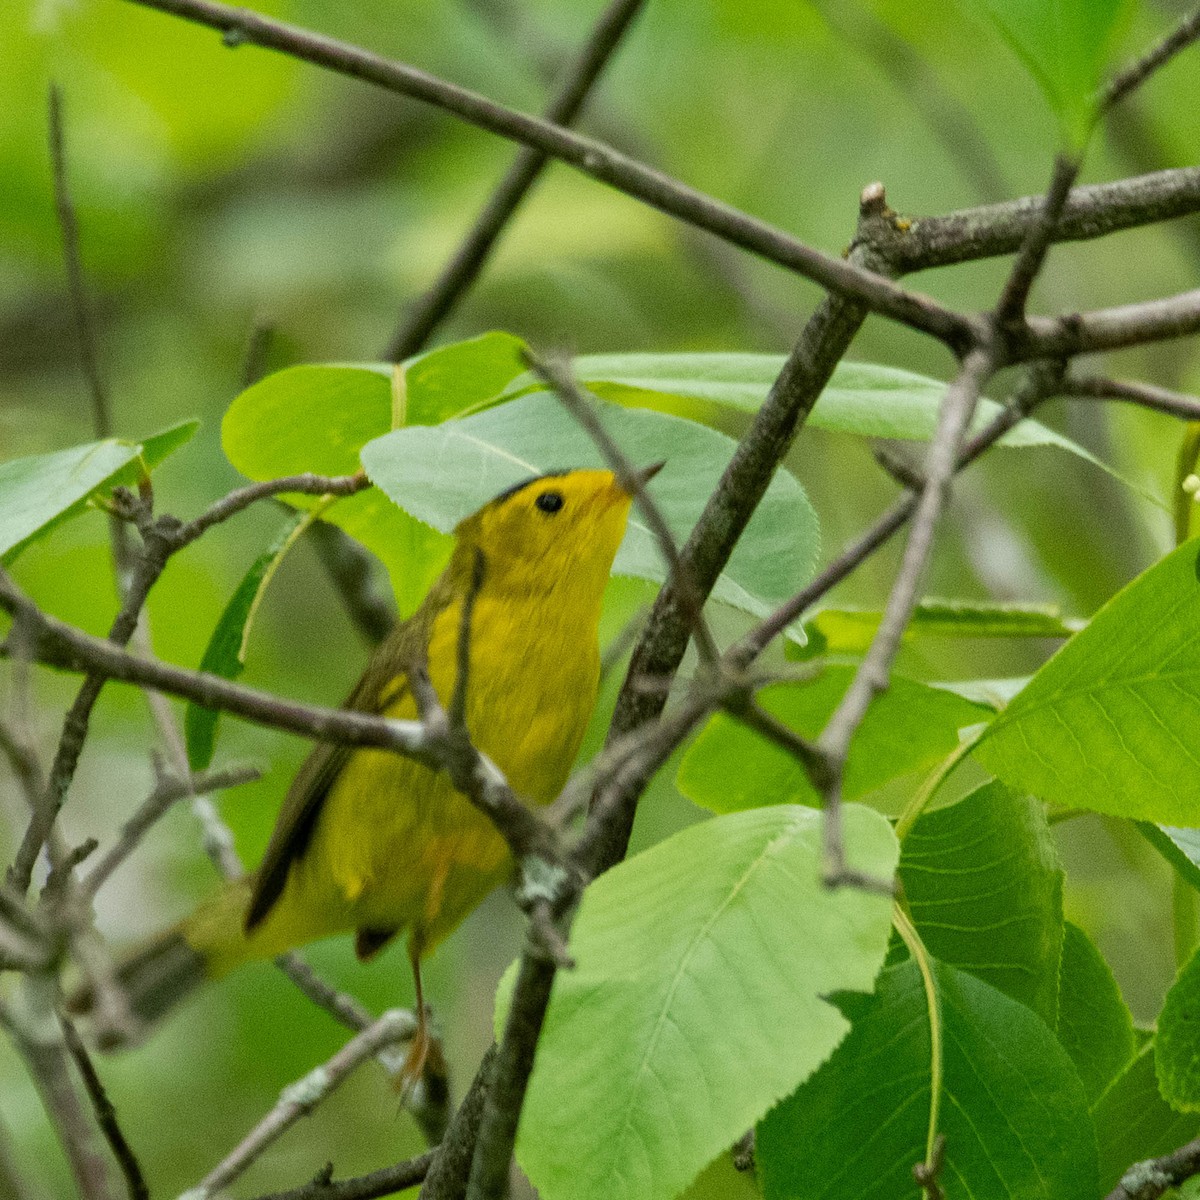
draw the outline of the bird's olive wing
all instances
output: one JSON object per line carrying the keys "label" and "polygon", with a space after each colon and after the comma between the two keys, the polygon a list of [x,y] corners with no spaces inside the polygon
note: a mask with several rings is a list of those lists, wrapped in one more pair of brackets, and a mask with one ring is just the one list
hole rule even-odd
{"label": "bird's olive wing", "polygon": [[[261,864],[255,876],[251,901],[244,924],[248,933],[265,918],[282,893],[292,864],[302,857],[311,843],[324,802],[354,748],[319,742],[302,765],[290,786]],[[355,711],[377,713],[396,704],[408,690],[406,666],[412,662],[413,638],[419,634],[415,618],[398,626],[380,645],[343,707]]]}

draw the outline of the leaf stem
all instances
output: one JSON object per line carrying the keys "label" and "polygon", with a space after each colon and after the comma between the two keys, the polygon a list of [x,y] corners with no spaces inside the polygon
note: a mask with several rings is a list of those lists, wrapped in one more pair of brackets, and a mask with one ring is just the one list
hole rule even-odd
{"label": "leaf stem", "polygon": [[896,838],[902,843],[924,811],[929,801],[958,765],[977,744],[988,727],[984,725],[977,733],[961,742],[931,773],[910,800],[898,818],[895,828]]}
{"label": "leaf stem", "polygon": [[898,902],[893,907],[893,924],[917,964],[921,974],[925,991],[930,1025],[930,1111],[924,1167],[929,1173],[936,1170],[938,1130],[943,1079],[943,1048],[940,1004],[930,956],[911,919]]}

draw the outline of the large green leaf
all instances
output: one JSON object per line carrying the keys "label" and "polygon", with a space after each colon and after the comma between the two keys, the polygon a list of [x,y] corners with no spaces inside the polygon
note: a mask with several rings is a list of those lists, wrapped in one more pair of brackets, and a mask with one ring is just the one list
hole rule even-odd
{"label": "large green leaf", "polygon": [[[843,785],[846,798],[860,798],[897,777],[933,767],[959,745],[959,729],[988,720],[993,712],[953,694],[900,676],[893,676],[889,688],[869,709],[852,742]],[[676,780],[678,789],[695,803],[716,812],[729,812],[777,803],[818,803],[818,798],[801,764],[793,756],[726,714],[713,716],[687,751]],[[771,685],[758,694],[765,708],[794,730],[808,738],[817,737],[854,676],[852,666],[831,665],[807,682]]]}
{"label": "large green leaf", "polygon": [[[577,968],[557,976],[529,1087],[517,1144],[517,1158],[545,1200],[665,1200],[678,1194],[701,1169],[824,1061],[850,1028],[843,1014],[824,998],[834,991],[870,989],[884,959],[892,910],[888,898],[850,889],[830,891],[820,883],[820,815],[810,809],[781,807],[716,818],[688,828],[603,875],[587,889],[570,937]],[[855,865],[886,879],[894,870],[898,846],[885,819],[853,804],[845,810],[849,855]]]}
{"label": "large green leaf", "polygon": [[1182,967],[1168,992],[1158,1019],[1155,1055],[1156,1070],[1162,1097],[1175,1109],[1190,1112],[1200,1112],[1200,948]]}
{"label": "large green leaf", "polygon": [[[603,458],[591,439],[553,397],[541,392],[435,427],[409,427],[388,433],[363,447],[362,462],[373,482],[411,515],[441,531],[448,531],[498,492],[532,475],[559,468],[603,465]],[[818,522],[802,486],[787,471],[779,470],[713,591],[714,597],[756,615],[764,615],[798,589],[812,571],[818,546]],[[665,457],[666,465],[650,487],[677,539],[685,538],[701,512],[735,447],[731,439],[705,426],[665,414],[604,405],[597,411],[606,428],[633,463],[644,465]],[[664,562],[654,538],[635,511],[614,567],[616,573],[657,581],[664,579]]]}
{"label": "large green leaf", "polygon": [[[523,366],[519,357],[523,343],[512,335],[496,332],[444,347],[401,364],[307,365],[289,368],[264,378],[239,395],[227,410],[222,427],[223,447],[232,464],[255,481],[310,471],[328,475],[350,474],[360,469],[359,451],[368,442],[397,426],[436,423],[488,400]],[[323,512],[323,518],[340,527],[371,549],[387,566],[402,614],[415,607],[448,556],[450,542],[424,523],[417,521],[376,491],[369,490],[340,501]],[[298,496],[291,499],[299,507],[312,508],[318,498]]]}
{"label": "large green leaf", "polygon": [[1127,1169],[1135,1163],[1173,1151],[1196,1136],[1200,1121],[1195,1115],[1175,1112],[1163,1100],[1156,1080],[1154,1043],[1150,1041],[1140,1050],[1137,1056],[1113,1081],[1093,1106],[1093,1119],[1099,1151],[1099,1195],[1104,1195],[1118,1183]]}
{"label": "large green leaf", "polygon": [[[944,1038],[944,1077],[939,1127],[947,1139],[941,1179],[948,1200],[1095,1200],[1097,1168],[1085,1094],[1071,1061],[1046,1026],[1032,1011],[966,972],[934,964]],[[911,1171],[924,1158],[930,1106],[930,1027],[925,994],[916,964],[910,961],[883,971],[874,996],[845,998],[840,1002],[854,1028],[826,1064],[758,1126],[757,1157],[766,1200],[894,1200],[917,1195]]]}
{"label": "large green leaf", "polygon": [[142,471],[149,471],[193,436],[199,423],[189,420],[138,443],[111,438],[57,452],[0,463],[0,558],[13,559],[27,543],[62,520],[83,511],[88,497],[104,489],[135,483]]}
{"label": "large green leaf", "polygon": [[980,0],[986,11],[1036,81],[1058,119],[1068,146],[1078,149],[1085,144],[1096,114],[1096,94],[1116,23],[1123,7],[1123,0]]}
{"label": "large green leaf", "polygon": [[[743,413],[754,413],[760,408],[786,361],[783,355],[751,353],[629,353],[580,356],[572,364],[579,381],[600,397],[634,407],[673,408],[677,399]],[[926,441],[932,436],[947,383],[902,369],[877,364],[840,361],[806,422],[816,428],[874,438]],[[1000,446],[1056,446],[1096,463],[1096,459],[1077,444],[1034,420],[1026,420],[1001,438]],[[505,392],[514,397],[545,386],[529,372],[512,380]],[[973,429],[982,429],[1001,409],[996,402],[985,399],[979,403]]]}
{"label": "large green leaf", "polygon": [[1184,545],[1129,584],[1098,612],[1086,629],[1069,640],[993,722],[974,752],[984,766],[1012,785],[1058,805],[1183,826],[1200,825],[1200,752],[1195,738],[1200,707],[1200,587],[1197,583],[1198,542]]}
{"label": "large green leaf", "polygon": [[1057,1017],[1060,960],[1063,941],[1062,876],[1041,803],[1011,791],[1000,782],[992,780],[953,806],[923,815],[904,839],[899,872],[914,923],[931,954],[942,961],[969,971],[1001,991],[1029,1006],[1053,1028]]}
{"label": "large green leaf", "polygon": [[1132,1060],[1136,1050],[1132,1019],[1110,970],[1100,953],[1081,928],[1069,922],[1064,927],[1056,1032],[1060,1043],[1071,1057],[1091,1102],[1095,1101]]}

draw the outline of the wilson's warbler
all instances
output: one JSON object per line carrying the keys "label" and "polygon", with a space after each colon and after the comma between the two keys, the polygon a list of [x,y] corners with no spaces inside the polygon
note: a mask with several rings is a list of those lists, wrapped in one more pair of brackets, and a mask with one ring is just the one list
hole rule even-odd
{"label": "wilson's warbler", "polygon": [[[291,785],[261,865],[255,875],[219,890],[186,919],[137,951],[118,968],[135,1013],[147,1021],[160,1015],[204,979],[220,977],[241,965],[334,933],[355,931],[357,956],[366,960],[403,930],[408,932],[420,1024],[405,1074],[419,1073],[428,1045],[418,963],[511,871],[511,855],[489,819],[452,787],[446,774],[386,751],[321,744],[312,751]],[[504,492],[458,525],[452,559],[417,611],[380,645],[344,706],[408,720],[418,715],[406,671],[423,657],[440,700],[448,705],[454,689],[463,602],[476,586],[470,633],[466,723],[474,743],[501,768],[517,795],[539,806],[553,800],[565,782],[594,705],[598,682],[598,627],[603,591],[626,524],[632,497],[607,470],[576,470],[539,476]],[[660,465],[640,473],[647,480]]]}

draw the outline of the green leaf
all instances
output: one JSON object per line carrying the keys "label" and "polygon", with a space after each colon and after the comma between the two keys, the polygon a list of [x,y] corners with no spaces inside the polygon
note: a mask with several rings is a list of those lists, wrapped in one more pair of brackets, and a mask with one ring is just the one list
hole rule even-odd
{"label": "green leaf", "polygon": [[984,766],[1015,788],[1028,791],[1055,805],[1183,826],[1200,825],[1200,755],[1196,748],[1196,721],[1200,706],[1200,659],[1194,653],[1200,627],[1200,588],[1197,584],[1198,541],[1183,546],[1130,583],[1098,612],[1086,628],[1069,640],[992,723],[974,752]]}
{"label": "green leaf", "polygon": [[[604,460],[590,438],[553,397],[542,392],[436,427],[409,427],[391,432],[362,448],[362,462],[373,482],[413,517],[446,532],[500,491],[532,475],[559,468],[601,466]],[[800,587],[813,569],[818,545],[818,522],[803,488],[787,471],[779,470],[713,591],[713,597],[761,617]],[[668,462],[650,487],[676,537],[684,539],[700,514],[735,446],[730,438],[704,426],[669,415],[603,405],[598,413],[605,426],[634,464],[646,464],[665,457]],[[658,582],[665,578],[664,564],[653,536],[634,511],[613,571]]]}
{"label": "green leaf", "polygon": [[981,0],[986,12],[1038,84],[1059,121],[1067,145],[1076,151],[1085,145],[1097,112],[1096,94],[1123,0]]}
{"label": "green leaf", "polygon": [[[302,365],[271,374],[239,395],[227,410],[222,427],[223,447],[232,464],[251,479],[264,480],[309,471],[330,475],[349,474],[361,469],[359,451],[368,442],[399,426],[435,423],[489,401],[524,366],[520,357],[525,343],[509,334],[493,332],[423,354],[396,368],[391,364]],[[387,567],[402,616],[414,610],[449,556],[451,541],[413,518],[372,488],[330,506],[322,515],[373,551]],[[315,497],[297,496],[289,498],[299,508],[311,508],[320,501]]]}
{"label": "green leaf", "polygon": [[1034,1010],[1053,1028],[1057,1015],[1060,960],[1063,942],[1062,875],[1041,803],[1011,791],[994,780],[980,787],[955,805],[921,816],[903,842],[900,875],[913,920],[929,952],[941,961],[966,970]]}
{"label": "green leaf", "polygon": [[[597,396],[628,406],[675,410],[679,399],[742,413],[757,413],[787,360],[783,355],[748,353],[633,353],[580,356],[572,363],[578,379]],[[840,361],[806,422],[816,428],[874,438],[927,441],[932,437],[947,383],[892,366]],[[1076,443],[1034,420],[1026,420],[1001,438],[998,445],[1012,447],[1053,446],[1071,452],[1096,465],[1105,466]],[[545,387],[537,377],[528,372],[512,380],[505,392],[512,397]],[[1001,410],[997,402],[981,399],[972,429],[981,429]]]}
{"label": "green leaf", "polygon": [[509,381],[525,369],[524,353],[528,347],[523,340],[505,332],[490,332],[475,338],[431,351],[405,363],[407,418],[401,425],[432,425],[493,403]]}
{"label": "green leaf", "polygon": [[1195,1116],[1174,1112],[1161,1097],[1155,1074],[1155,1048],[1152,1040],[1110,1085],[1093,1106],[1093,1119],[1099,1151],[1099,1195],[1104,1195],[1114,1187],[1132,1164],[1173,1151],[1196,1136],[1200,1124]]}
{"label": "green leaf", "polygon": [[111,438],[62,451],[0,463],[0,557],[10,562],[29,541],[66,519],[83,511],[88,497],[104,489],[136,483],[143,470],[149,471],[193,436],[199,423],[188,420],[140,443]]}
{"label": "green leaf", "polygon": [[1155,1061],[1159,1087],[1165,1101],[1179,1111],[1200,1112],[1200,948],[1181,968],[1166,997],[1157,1022]]}
{"label": "green leaf", "polygon": [[[940,1127],[947,1140],[941,1180],[948,1200],[1096,1200],[1096,1156],[1083,1088],[1069,1058],[1035,1013],[968,973],[934,963],[944,1034],[944,1074]],[[910,961],[883,971],[873,998],[844,998],[840,1004],[853,1024],[853,1030],[820,1071],[766,1117],[758,1128],[757,1157],[765,1200],[888,1200],[917,1195],[911,1167],[924,1159],[930,1100],[930,1036],[925,994],[916,964]]]}
{"label": "green leaf", "polygon": [[[955,695],[900,676],[893,676],[889,688],[870,707],[852,742],[843,785],[846,798],[860,798],[898,776],[932,768],[959,745],[959,729],[989,720],[991,711]],[[679,790],[696,804],[716,812],[729,812],[778,803],[818,803],[818,797],[797,759],[725,713],[715,714],[686,752],[675,783]],[[807,682],[775,684],[758,693],[763,706],[796,732],[811,739],[819,734],[849,685],[854,668],[832,664]]]}
{"label": "green leaf", "polygon": [[1094,1102],[1133,1059],[1136,1050],[1132,1020],[1108,965],[1084,931],[1074,924],[1066,922],[1063,941],[1056,1032],[1060,1043],[1074,1062],[1090,1102]]}
{"label": "green leaf", "polygon": [[[253,622],[263,595],[280,562],[312,518],[311,513],[298,513],[283,528],[275,540],[252,564],[235,591],[219,619],[200,663],[200,670],[232,680],[240,675],[245,665],[246,647]],[[212,760],[220,711],[189,702],[185,711],[185,736],[189,765],[194,772],[206,769]]]}
{"label": "green leaf", "polygon": [[[1056,605],[1005,604],[971,601],[928,599],[918,603],[903,636],[906,642],[923,637],[979,638],[1065,638],[1080,630],[1086,622],[1064,619]],[[803,657],[818,653],[841,654],[863,654],[868,649],[882,618],[882,611],[827,609],[818,613],[804,624],[809,639]]]}
{"label": "green leaf", "polygon": [[[521,1121],[516,1156],[545,1200],[665,1200],[678,1194],[702,1168],[823,1062],[850,1027],[841,1013],[823,997],[834,991],[870,989],[884,959],[892,909],[888,898],[850,889],[830,891],[820,883],[820,814],[804,808],[774,808],[717,818],[692,826],[604,874],[587,888],[569,942],[578,967],[557,976]],[[845,809],[849,854],[855,865],[885,879],[894,871],[898,847],[885,819],[853,804]]]}

